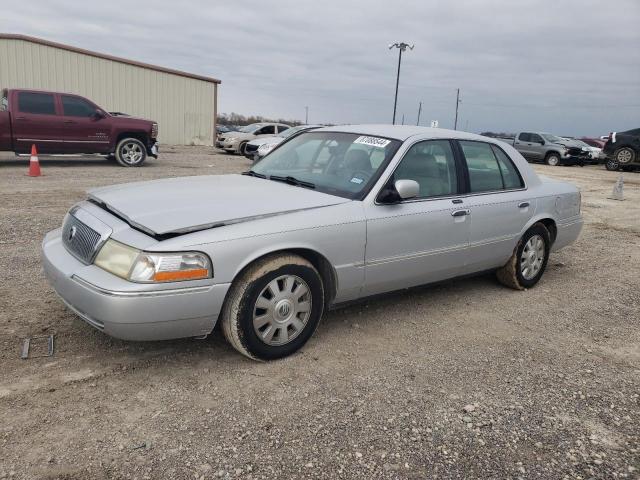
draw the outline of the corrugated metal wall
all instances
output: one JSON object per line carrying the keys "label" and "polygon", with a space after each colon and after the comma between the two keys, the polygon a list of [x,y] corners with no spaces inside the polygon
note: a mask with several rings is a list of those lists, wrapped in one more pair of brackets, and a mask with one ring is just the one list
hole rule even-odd
{"label": "corrugated metal wall", "polygon": [[22,40],[0,39],[0,88],[34,88],[78,94],[87,97],[107,111],[116,111],[157,121],[159,125],[159,139],[161,143],[184,145],[213,145],[213,134],[216,109],[216,93],[217,85],[213,83],[100,58]]}

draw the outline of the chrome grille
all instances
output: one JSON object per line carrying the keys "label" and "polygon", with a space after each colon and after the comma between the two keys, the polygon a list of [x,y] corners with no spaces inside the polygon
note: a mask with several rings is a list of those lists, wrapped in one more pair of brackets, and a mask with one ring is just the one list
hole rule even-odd
{"label": "chrome grille", "polygon": [[88,226],[75,217],[71,212],[66,217],[63,226],[62,235],[63,243],[68,251],[82,262],[89,264],[93,261],[94,257],[102,243],[102,235]]}

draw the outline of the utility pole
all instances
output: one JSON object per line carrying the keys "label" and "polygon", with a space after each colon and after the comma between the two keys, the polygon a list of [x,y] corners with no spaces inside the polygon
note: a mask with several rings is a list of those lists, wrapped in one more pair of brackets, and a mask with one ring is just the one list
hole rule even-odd
{"label": "utility pole", "polygon": [[455,119],[454,126],[454,130],[457,130],[458,112],[459,105],[461,102],[460,97],[459,99],[460,90],[458,87],[457,91],[456,104]]}
{"label": "utility pole", "polygon": [[419,107],[418,111],[417,118],[416,126],[418,126],[420,121],[420,117],[422,108],[422,102],[419,102]]}
{"label": "utility pole", "polygon": [[395,125],[396,112],[397,106],[398,91],[402,53],[408,48],[413,51],[414,46],[403,42],[398,43],[389,44],[389,49],[398,48],[399,50],[397,73],[395,93],[394,108],[393,115],[393,119],[392,123]]}
{"label": "utility pole", "polygon": [[305,125],[308,125],[308,113],[309,107],[307,106],[305,106]]}
{"label": "utility pole", "polygon": [[404,119],[405,117],[403,112],[402,117],[401,125],[404,125]]}

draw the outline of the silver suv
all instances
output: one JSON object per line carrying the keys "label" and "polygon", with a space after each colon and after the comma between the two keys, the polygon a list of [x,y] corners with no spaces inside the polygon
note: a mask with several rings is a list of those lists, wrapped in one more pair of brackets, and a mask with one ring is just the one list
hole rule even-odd
{"label": "silver suv", "polygon": [[238,153],[244,155],[244,151],[245,147],[248,142],[257,138],[275,136],[291,127],[289,125],[276,123],[254,123],[241,128],[239,131],[228,132],[221,135],[216,142],[216,147],[223,149],[229,153]]}

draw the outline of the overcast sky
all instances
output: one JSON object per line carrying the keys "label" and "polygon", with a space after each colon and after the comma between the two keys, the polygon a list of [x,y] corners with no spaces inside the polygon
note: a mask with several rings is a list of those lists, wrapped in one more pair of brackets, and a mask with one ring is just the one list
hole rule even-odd
{"label": "overcast sky", "polygon": [[477,132],[487,130],[501,131],[542,130],[565,135],[599,135],[640,126],[640,0],[565,0],[401,1],[338,0],[132,1],[111,0],[106,2],[51,0],[14,1],[0,16],[0,32],[27,34],[92,50],[219,78],[219,111],[304,119],[304,106],[309,106],[309,123],[391,123],[398,50],[387,50],[390,43],[402,41],[416,45],[403,56],[398,105],[398,121],[405,115],[405,123],[415,124],[419,100],[423,102],[421,125],[437,119],[442,127],[453,127],[456,87],[462,91],[458,128]]}

